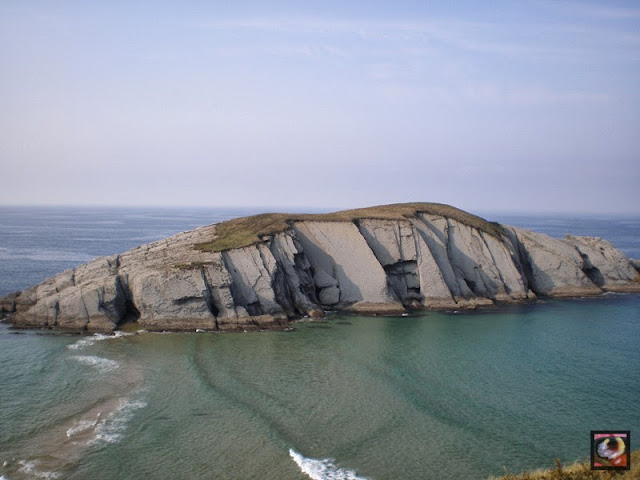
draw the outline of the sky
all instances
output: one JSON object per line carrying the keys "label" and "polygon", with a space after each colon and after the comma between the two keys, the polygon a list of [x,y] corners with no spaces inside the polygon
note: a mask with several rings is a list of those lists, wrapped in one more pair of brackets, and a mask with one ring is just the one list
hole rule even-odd
{"label": "sky", "polygon": [[304,208],[347,208],[411,201],[445,202],[469,211],[612,213],[640,214],[640,3],[527,0],[509,1],[268,1],[95,2],[0,0],[0,205],[255,206],[294,210]]}

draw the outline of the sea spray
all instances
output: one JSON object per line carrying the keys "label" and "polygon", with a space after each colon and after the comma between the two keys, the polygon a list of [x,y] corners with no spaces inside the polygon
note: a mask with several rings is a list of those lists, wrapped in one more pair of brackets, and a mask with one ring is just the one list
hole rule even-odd
{"label": "sea spray", "polygon": [[309,476],[313,480],[369,480],[365,477],[358,476],[355,471],[341,468],[335,465],[331,459],[315,459],[305,457],[292,449],[288,452],[302,472]]}

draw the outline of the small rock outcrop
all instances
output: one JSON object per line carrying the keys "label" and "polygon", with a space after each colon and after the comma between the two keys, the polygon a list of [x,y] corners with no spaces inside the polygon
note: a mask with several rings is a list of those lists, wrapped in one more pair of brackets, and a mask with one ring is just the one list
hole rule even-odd
{"label": "small rock outcrop", "polygon": [[601,238],[566,236],[563,240],[521,229],[493,223],[448,206],[436,204],[402,204],[318,215],[260,215],[207,226],[108,257],[103,257],[62,273],[24,291],[0,299],[0,316],[17,327],[41,327],[108,332],[132,321],[149,330],[241,330],[284,326],[291,320],[307,315],[317,317],[325,309],[396,315],[412,308],[455,309],[533,300],[540,296],[571,296],[596,295],[607,291],[640,293],[640,266]]}

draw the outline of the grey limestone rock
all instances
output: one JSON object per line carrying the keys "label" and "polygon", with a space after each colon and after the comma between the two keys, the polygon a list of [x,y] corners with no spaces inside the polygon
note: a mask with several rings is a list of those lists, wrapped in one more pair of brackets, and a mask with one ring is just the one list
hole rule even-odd
{"label": "grey limestone rock", "polygon": [[585,264],[583,259],[575,247],[565,240],[555,239],[539,233],[528,231],[518,228],[514,228],[525,262],[528,266],[529,274],[528,282],[536,294],[560,296],[591,295],[602,293],[602,289],[593,283],[584,272]]}
{"label": "grey limestone rock", "polygon": [[270,243],[269,247],[279,267],[272,276],[277,299],[287,299],[279,303],[289,316],[293,316],[306,314],[317,309],[316,290],[310,264],[306,258],[299,244],[296,240],[291,231],[276,234]]}
{"label": "grey limestone rock", "polygon": [[331,221],[295,220],[285,230],[263,236],[255,244],[214,253],[196,246],[218,236],[217,225],[198,228],[112,256],[100,258],[61,273],[33,287],[0,299],[0,316],[19,327],[57,328],[86,331],[111,331],[130,321],[150,330],[248,330],[286,325],[289,320],[306,315],[314,317],[321,316],[323,308],[382,314],[397,314],[408,308],[474,308],[478,306],[535,299],[539,295],[563,296],[596,294],[608,291],[640,292],[640,264],[628,259],[608,242],[598,238],[568,236],[563,240],[505,225],[485,230],[476,224],[425,212],[399,218],[361,218]]}
{"label": "grey limestone rock", "polygon": [[298,238],[314,271],[321,271],[336,280],[340,291],[340,297],[339,302],[345,306],[352,305],[359,302],[374,303],[394,303],[395,299],[389,294],[385,272],[356,226],[351,222],[302,222],[294,227]]}
{"label": "grey limestone rock", "polygon": [[174,329],[170,327],[179,319],[180,329],[191,328],[214,328],[214,317],[206,301],[206,288],[202,273],[199,269],[191,269],[187,270],[175,270],[164,272],[154,270],[136,275],[131,278],[129,283],[132,297],[135,301],[135,306],[140,314],[139,323],[146,328],[152,328],[158,324],[162,324],[162,329]]}
{"label": "grey limestone rock", "polygon": [[255,245],[240,249],[230,250],[223,253],[224,262],[232,280],[232,293],[236,303],[242,306],[252,315],[259,315],[277,313],[282,313],[282,308],[276,301],[274,290],[272,284],[272,276],[277,267],[275,259],[269,250],[263,245]]}
{"label": "grey limestone rock", "polygon": [[423,236],[414,225],[414,236],[416,247],[418,263],[418,271],[420,282],[420,291],[423,296],[423,306],[430,308],[455,308],[456,303],[448,286],[444,278],[443,273],[435,259]]}
{"label": "grey limestone rock", "polygon": [[598,237],[590,237],[566,235],[565,240],[576,248],[584,263],[583,271],[593,283],[602,288],[612,291],[631,292],[640,291],[640,283],[634,281],[638,278],[638,272],[627,258],[609,242]]}
{"label": "grey limestone rock", "polygon": [[421,302],[424,297],[420,294],[416,247],[412,225],[407,221],[378,220],[374,219],[364,219],[359,222],[359,230],[387,274],[388,287],[403,304],[408,305]]}
{"label": "grey limestone rock", "polygon": [[470,288],[464,277],[462,268],[454,263],[450,244],[448,219],[440,216],[426,215],[421,214],[417,218],[421,221],[416,221],[414,225],[426,244],[441,272],[443,279],[450,291],[456,303],[456,306],[467,307],[472,307],[479,303],[485,303],[492,304],[491,300],[487,298],[483,298],[479,301],[476,295]]}
{"label": "grey limestone rock", "polygon": [[318,269],[313,276],[313,280],[317,290],[318,299],[321,305],[331,307],[337,304],[340,300],[340,291],[338,287],[338,281],[323,270]]}

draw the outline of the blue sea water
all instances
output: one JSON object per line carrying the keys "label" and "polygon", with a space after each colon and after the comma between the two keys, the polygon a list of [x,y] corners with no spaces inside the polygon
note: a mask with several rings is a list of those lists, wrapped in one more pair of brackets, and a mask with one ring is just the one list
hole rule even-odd
{"label": "blue sea water", "polygon": [[[568,462],[589,456],[589,430],[610,428],[632,430],[632,448],[639,448],[634,432],[640,431],[640,295],[609,294],[601,298],[557,300],[474,313],[428,313],[406,317],[331,316],[323,323],[298,323],[294,331],[241,334],[158,334],[77,336],[37,331],[17,332],[0,325],[0,476],[12,480],[30,478],[111,479],[163,478],[240,479],[469,479],[551,465],[556,456]],[[198,226],[245,214],[258,213],[258,209],[205,209],[1,208],[0,213],[0,296],[26,287],[69,267]],[[640,218],[508,216],[485,217],[561,237],[565,233],[605,237],[631,257],[640,257]]]}

